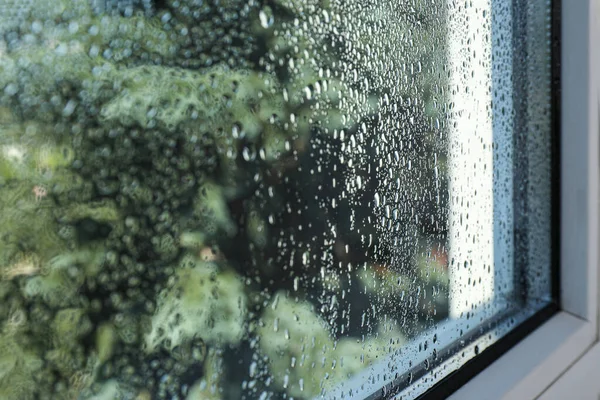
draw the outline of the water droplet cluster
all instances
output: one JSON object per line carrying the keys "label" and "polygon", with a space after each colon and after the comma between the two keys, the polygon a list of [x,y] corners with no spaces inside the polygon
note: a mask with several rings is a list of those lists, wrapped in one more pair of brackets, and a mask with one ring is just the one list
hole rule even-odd
{"label": "water droplet cluster", "polygon": [[0,399],[138,399],[309,398],[320,394],[401,345],[429,320],[444,318],[446,305],[444,126],[443,30],[435,28],[438,16],[424,0],[397,9],[387,1],[271,0],[130,0],[0,1]]}

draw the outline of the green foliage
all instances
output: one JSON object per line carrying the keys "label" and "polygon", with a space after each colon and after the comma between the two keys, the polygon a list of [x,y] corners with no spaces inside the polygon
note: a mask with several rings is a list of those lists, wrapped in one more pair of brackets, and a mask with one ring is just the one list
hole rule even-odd
{"label": "green foliage", "polygon": [[145,337],[145,350],[150,353],[162,348],[169,350],[182,345],[187,341],[190,341],[200,334],[203,340],[210,344],[238,344],[245,330],[246,302],[243,284],[239,276],[228,268],[220,269],[213,263],[201,261],[190,254],[183,257],[168,287],[158,295],[157,312],[152,316],[152,327]]}
{"label": "green foliage", "polygon": [[[348,222],[311,197],[329,189],[336,200],[361,202],[347,177],[365,176],[365,186],[371,169],[364,161],[375,145],[362,143],[366,130],[398,112],[388,99],[394,95],[384,80],[403,82],[405,95],[427,103],[427,119],[441,113],[432,103],[441,99],[430,74],[420,70],[431,55],[424,44],[409,65],[418,72],[393,75],[406,66],[387,62],[385,54],[417,40],[427,44],[440,40],[421,22],[380,7],[366,13],[368,4],[313,0],[229,1],[168,0],[149,8],[102,14],[95,13],[88,0],[27,1],[0,0],[10,14],[0,16],[0,31],[7,40],[0,49],[0,287],[2,331],[0,335],[0,399],[84,398],[89,399],[142,398],[183,398],[190,370],[203,370],[188,397],[221,399],[224,368],[232,368],[221,355],[221,348],[250,346],[268,357],[264,364],[277,390],[299,398],[315,395],[362,368],[361,354],[369,359],[389,352],[389,337],[404,340],[398,329],[381,324],[371,340],[356,342],[356,337],[343,337],[323,310],[312,306],[311,289],[340,293],[366,277],[327,270],[316,256],[315,243],[337,244],[331,231]],[[290,286],[294,276],[304,275],[312,288],[301,287],[302,300],[294,300],[281,291],[269,302],[279,283]],[[376,36],[390,22],[389,12],[403,22],[389,41]],[[323,169],[338,179],[339,187],[324,187],[313,174]],[[398,288],[374,275],[369,277],[392,298]],[[409,15],[425,14],[422,2],[415,2],[419,10]],[[443,285],[443,272],[437,272],[436,282]],[[400,221],[416,233],[410,221]],[[405,183],[413,176],[396,176]]]}
{"label": "green foliage", "polygon": [[327,323],[317,316],[309,303],[292,299],[282,292],[277,292],[270,306],[266,307],[257,329],[260,339],[260,349],[268,357],[270,370],[277,385],[295,397],[316,397],[324,390],[330,389],[361,370],[379,357],[389,353],[405,342],[402,334],[395,329],[378,333],[371,339],[362,341],[356,338],[344,338],[338,341],[332,340]]}
{"label": "green foliage", "polygon": [[27,337],[21,337],[27,329],[26,313],[22,310],[13,310],[3,324],[0,336],[0,397],[7,399],[36,399],[36,376],[42,370],[44,363],[38,348],[34,347]]}

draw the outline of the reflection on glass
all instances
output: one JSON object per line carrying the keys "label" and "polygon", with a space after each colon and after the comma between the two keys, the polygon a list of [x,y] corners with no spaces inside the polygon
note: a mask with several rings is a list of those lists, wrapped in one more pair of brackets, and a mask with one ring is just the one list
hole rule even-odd
{"label": "reflection on glass", "polygon": [[334,0],[32,0],[26,1],[0,0],[0,399],[309,399],[323,394],[398,349],[449,316],[448,185],[448,113],[451,109],[445,8],[440,1]]}

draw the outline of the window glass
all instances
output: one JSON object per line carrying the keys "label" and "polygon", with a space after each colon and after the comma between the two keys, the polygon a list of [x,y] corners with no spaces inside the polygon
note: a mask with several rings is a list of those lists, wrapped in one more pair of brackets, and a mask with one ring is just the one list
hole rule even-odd
{"label": "window glass", "polygon": [[[547,6],[538,2],[410,0],[0,0],[0,399],[276,399],[381,395],[381,388],[398,391],[462,350],[462,357],[445,371],[456,369],[550,301],[550,111]],[[425,383],[405,396],[415,397],[428,387]]]}

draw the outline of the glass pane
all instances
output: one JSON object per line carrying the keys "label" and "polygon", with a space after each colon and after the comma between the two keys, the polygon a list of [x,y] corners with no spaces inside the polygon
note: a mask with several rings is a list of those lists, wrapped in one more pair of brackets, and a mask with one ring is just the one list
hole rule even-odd
{"label": "glass pane", "polygon": [[490,2],[451,4],[441,0],[28,0],[0,0],[0,399],[308,399],[318,397],[371,396],[385,386],[399,390],[462,349],[464,357],[445,372],[454,370],[550,301],[550,154],[548,9],[542,2]]}

